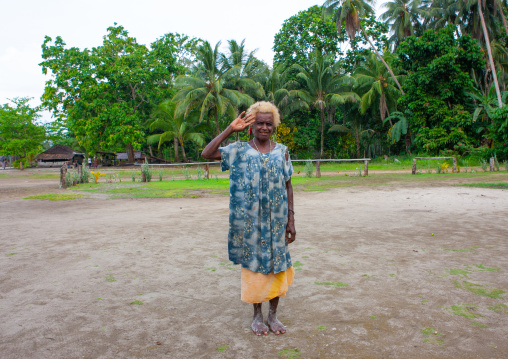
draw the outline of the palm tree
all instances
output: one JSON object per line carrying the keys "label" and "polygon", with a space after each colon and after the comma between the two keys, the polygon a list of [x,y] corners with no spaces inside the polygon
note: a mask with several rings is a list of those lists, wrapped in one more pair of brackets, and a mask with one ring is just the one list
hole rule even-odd
{"label": "palm tree", "polygon": [[351,41],[355,37],[357,32],[360,30],[365,38],[369,43],[375,53],[390,73],[395,82],[399,88],[402,94],[405,94],[401,86],[395,77],[392,70],[384,60],[367,35],[361,23],[361,18],[369,14],[373,14],[374,10],[370,4],[374,4],[374,0],[326,0],[323,6],[323,15],[326,16],[330,14],[333,10],[337,10],[333,16],[340,34],[342,25],[345,22],[346,31]]}
{"label": "palm tree", "polygon": [[239,44],[234,40],[229,40],[228,45],[229,55],[221,54],[221,61],[225,70],[236,68],[237,70],[236,74],[230,78],[226,84],[226,87],[235,89],[242,93],[246,93],[253,97],[260,99],[264,97],[264,90],[262,85],[267,79],[269,72],[268,66],[260,60],[255,57],[256,50],[247,53],[245,46],[245,39]]}
{"label": "palm tree", "polygon": [[358,95],[350,90],[350,86],[351,78],[339,73],[339,63],[334,63],[332,56],[324,56],[319,52],[315,51],[310,58],[311,63],[308,70],[295,63],[289,70],[293,70],[297,71],[296,80],[288,82],[286,87],[277,91],[274,96],[282,108],[284,112],[289,113],[294,111],[303,109],[308,110],[310,106],[314,107],[320,111],[321,126],[320,127],[321,138],[320,155],[322,158],[324,147],[324,135],[325,113],[327,106],[337,106],[346,102],[355,102],[359,100]]}
{"label": "palm tree", "polygon": [[175,157],[175,162],[179,162],[178,145],[180,145],[184,162],[188,162],[185,151],[184,143],[190,140],[200,146],[204,145],[205,139],[203,132],[208,129],[208,125],[204,123],[198,123],[199,114],[196,112],[191,113],[186,121],[182,115],[175,116],[176,104],[170,100],[166,100],[158,105],[152,116],[152,120],[148,126],[151,131],[163,131],[162,133],[149,136],[147,139],[148,144],[158,144],[159,149],[164,142],[170,141],[174,141]]}
{"label": "palm tree", "polygon": [[422,4],[421,0],[395,0],[384,3],[383,6],[387,9],[380,17],[382,20],[387,21],[390,25],[390,30],[392,34],[390,41],[397,49],[398,44],[404,40],[408,36],[414,35],[414,26],[419,24],[420,15],[422,14],[421,8]]}
{"label": "palm tree", "polygon": [[207,41],[198,49],[197,59],[198,63],[193,70],[194,76],[179,76],[175,81],[175,85],[178,90],[173,99],[178,105],[176,110],[176,114],[186,116],[194,109],[199,111],[199,121],[201,122],[206,115],[210,115],[215,117],[217,136],[220,132],[219,119],[226,114],[233,119],[236,115],[238,106],[244,105],[247,106],[253,103],[252,97],[237,90],[226,87],[227,82],[237,74],[239,70],[237,66],[227,69],[222,66],[220,62],[221,55],[219,52],[220,41],[216,44],[213,50]]}
{"label": "palm tree", "polygon": [[[356,70],[354,76],[356,80],[356,92],[362,95],[359,109],[362,114],[365,114],[367,110],[373,106],[379,106],[381,121],[384,122],[385,117],[390,115],[390,111],[395,110],[397,100],[401,93],[395,86],[386,69],[383,65],[377,58],[375,54],[371,53],[366,62],[363,66],[359,66]],[[398,79],[402,80],[403,76],[399,74]],[[387,53],[384,57],[387,57],[391,54]],[[392,125],[390,120],[390,126]]]}

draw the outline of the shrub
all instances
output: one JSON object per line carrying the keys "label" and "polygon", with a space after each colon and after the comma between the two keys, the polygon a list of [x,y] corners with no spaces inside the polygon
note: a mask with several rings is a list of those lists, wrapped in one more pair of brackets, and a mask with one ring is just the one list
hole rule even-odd
{"label": "shrub", "polygon": [[27,159],[25,158],[21,158],[23,159],[19,159],[13,162],[13,167],[20,169],[20,163],[23,162],[23,166],[24,168],[29,167],[29,163]]}
{"label": "shrub", "polygon": [[143,163],[141,167],[141,171],[145,178],[146,183],[147,182],[150,182],[152,177],[152,169],[150,169],[148,162],[148,161],[145,157],[145,162]]}

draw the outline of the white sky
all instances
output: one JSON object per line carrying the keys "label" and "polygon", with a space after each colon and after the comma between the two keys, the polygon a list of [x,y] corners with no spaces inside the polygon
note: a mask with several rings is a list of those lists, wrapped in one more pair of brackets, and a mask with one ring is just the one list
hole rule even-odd
{"label": "white sky", "polygon": [[[166,33],[175,32],[201,38],[208,41],[213,45],[220,40],[225,44],[231,39],[239,41],[245,38],[248,51],[258,49],[257,56],[271,65],[273,56],[272,48],[274,35],[279,31],[284,20],[314,5],[321,5],[325,0],[196,0],[192,1],[178,0],[146,0],[142,1],[126,0],[44,0],[4,0],[0,14],[0,104],[7,103],[9,98],[20,97],[33,97],[32,105],[38,105],[44,88],[44,83],[49,77],[43,75],[38,65],[41,61],[41,46],[45,35],[55,38],[60,35],[69,47],[89,48],[100,45],[108,27],[116,22],[124,27],[140,43],[147,45]],[[45,113],[42,121],[50,121],[49,114]]]}

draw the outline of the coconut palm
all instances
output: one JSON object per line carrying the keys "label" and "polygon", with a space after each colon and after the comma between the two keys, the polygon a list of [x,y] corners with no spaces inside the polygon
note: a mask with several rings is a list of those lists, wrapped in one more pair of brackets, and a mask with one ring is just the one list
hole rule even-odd
{"label": "coconut palm", "polygon": [[374,4],[374,0],[326,0],[323,6],[323,15],[326,16],[330,15],[335,10],[336,10],[333,18],[340,34],[342,25],[345,23],[346,31],[350,40],[354,39],[358,31],[360,31],[371,47],[376,54],[390,73],[403,95],[404,93],[392,70],[384,60],[367,35],[361,23],[361,18],[375,12],[370,4]]}
{"label": "coconut palm", "polygon": [[234,40],[228,40],[228,54],[221,54],[221,61],[225,70],[236,68],[237,70],[234,75],[229,78],[225,86],[229,88],[233,88],[239,91],[239,92],[248,94],[252,97],[260,99],[264,97],[264,90],[262,85],[268,76],[269,72],[268,66],[255,57],[256,50],[249,52],[246,51],[245,46],[245,39],[239,44]]}
{"label": "coconut palm", "polygon": [[198,49],[197,60],[197,64],[193,71],[194,76],[178,76],[175,81],[175,86],[178,90],[173,99],[174,102],[178,104],[175,114],[186,116],[193,110],[199,110],[199,121],[201,122],[206,115],[215,117],[217,136],[220,132],[220,128],[219,121],[226,113],[229,118],[234,118],[237,113],[238,106],[244,105],[247,106],[253,103],[252,97],[237,90],[227,87],[228,80],[236,76],[239,70],[238,67],[226,68],[220,63],[221,55],[219,52],[220,41],[216,44],[214,50],[208,42],[204,42],[202,46]]}
{"label": "coconut palm", "polygon": [[420,17],[422,14],[422,4],[421,0],[395,0],[384,3],[383,6],[387,9],[380,17],[381,19],[389,23],[392,35],[389,40],[393,44],[395,48],[408,36],[414,35],[414,27],[419,25]]}
{"label": "coconut palm", "polygon": [[205,139],[203,132],[209,129],[207,123],[199,123],[199,114],[195,111],[189,115],[187,119],[184,119],[183,115],[175,115],[176,104],[170,100],[166,100],[158,105],[153,114],[148,126],[151,131],[164,131],[161,133],[152,135],[147,138],[148,145],[158,144],[159,149],[164,142],[170,141],[174,141],[175,157],[175,161],[179,162],[178,146],[180,145],[184,162],[188,162],[185,151],[184,144],[187,141],[191,141],[200,146],[204,145]]}
{"label": "coconut palm", "polygon": [[[390,115],[391,111],[395,110],[397,100],[401,93],[395,85],[388,72],[381,61],[379,61],[374,53],[371,53],[364,65],[357,68],[354,75],[356,82],[355,91],[362,96],[359,109],[362,114],[365,114],[368,109],[374,106],[379,107],[381,121],[384,122],[385,117]],[[399,75],[396,79],[402,80],[405,76]],[[386,52],[385,57],[387,58],[392,55]]]}
{"label": "coconut palm", "polygon": [[324,56],[319,52],[315,51],[310,58],[311,63],[308,70],[297,64],[295,64],[289,69],[297,72],[296,79],[288,82],[284,88],[277,91],[274,96],[285,113],[290,113],[294,111],[303,109],[308,110],[311,106],[319,110],[321,122],[320,131],[321,135],[320,156],[323,157],[324,143],[324,135],[325,113],[328,106],[337,106],[346,102],[354,102],[359,101],[358,95],[350,89],[351,80],[352,79],[339,72],[339,63],[334,63],[332,56]]}

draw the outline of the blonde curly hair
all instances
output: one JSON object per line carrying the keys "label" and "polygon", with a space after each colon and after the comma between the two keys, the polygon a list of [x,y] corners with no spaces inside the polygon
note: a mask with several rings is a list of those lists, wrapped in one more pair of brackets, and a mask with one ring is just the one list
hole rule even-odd
{"label": "blonde curly hair", "polygon": [[271,102],[263,101],[258,101],[252,105],[248,108],[246,114],[252,114],[256,116],[258,112],[265,113],[272,113],[273,117],[273,124],[276,129],[279,126],[280,122],[280,116],[278,108],[273,104]]}

